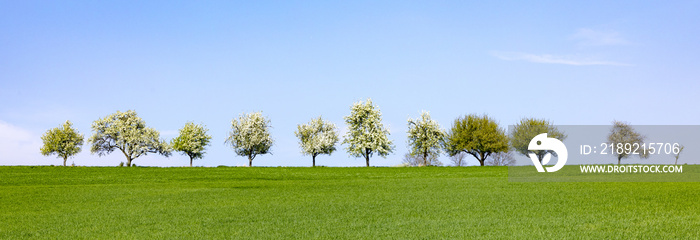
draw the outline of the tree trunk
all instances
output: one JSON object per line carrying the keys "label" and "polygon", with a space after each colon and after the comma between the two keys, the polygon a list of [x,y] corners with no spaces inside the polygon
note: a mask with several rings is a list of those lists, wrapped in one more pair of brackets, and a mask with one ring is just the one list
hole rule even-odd
{"label": "tree trunk", "polygon": [[249,167],[252,167],[252,163],[253,159],[251,155],[248,156],[249,162]]}
{"label": "tree trunk", "polygon": [[369,149],[365,149],[365,156],[364,154],[366,161],[366,166],[369,167],[370,167],[370,151]]}
{"label": "tree trunk", "polygon": [[193,157],[190,157],[190,167],[194,166],[193,165]]}
{"label": "tree trunk", "polygon": [[480,158],[481,159],[478,159],[480,163],[480,166],[484,166],[485,160],[488,156],[486,155],[482,152],[480,154],[479,152]]}
{"label": "tree trunk", "polygon": [[131,167],[131,164],[132,160],[131,156],[127,154],[124,150],[120,148],[120,149],[124,155],[127,159],[127,167]]}
{"label": "tree trunk", "polygon": [[618,165],[622,164],[621,163],[621,157],[618,157]]}
{"label": "tree trunk", "polygon": [[424,162],[424,166],[428,166],[427,156],[427,152],[424,152],[423,157]]}
{"label": "tree trunk", "polygon": [[63,160],[63,165],[65,168],[66,165],[67,157],[64,157]]}
{"label": "tree trunk", "polygon": [[315,167],[315,159],[316,155],[312,155],[312,167]]}

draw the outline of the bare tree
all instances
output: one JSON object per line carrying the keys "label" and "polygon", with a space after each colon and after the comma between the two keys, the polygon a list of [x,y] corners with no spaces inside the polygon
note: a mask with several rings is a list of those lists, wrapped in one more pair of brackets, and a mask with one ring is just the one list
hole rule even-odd
{"label": "bare tree", "polygon": [[[423,156],[413,156],[409,153],[405,153],[403,160],[403,163],[409,166],[425,166],[425,162],[423,158]],[[437,159],[439,155],[435,154],[429,154],[427,160],[428,166],[440,166],[444,165]]]}
{"label": "bare tree", "polygon": [[512,166],[515,164],[515,160],[513,156],[512,152],[500,152],[498,153],[492,154],[488,159],[487,158],[486,165],[493,166]]}
{"label": "bare tree", "polygon": [[676,154],[674,157],[675,157],[675,165],[679,164],[677,163],[681,152],[684,150],[684,146],[682,145],[680,145]]}
{"label": "bare tree", "polygon": [[453,166],[467,166],[466,160],[465,159],[466,155],[464,152],[460,152],[460,153],[454,155],[450,157],[451,163],[452,161]]}

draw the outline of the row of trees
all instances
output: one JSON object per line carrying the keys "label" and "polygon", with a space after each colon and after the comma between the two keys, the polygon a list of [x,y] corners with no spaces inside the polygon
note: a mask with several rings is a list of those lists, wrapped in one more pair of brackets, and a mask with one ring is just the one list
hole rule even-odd
{"label": "row of trees", "polygon": [[[508,133],[494,120],[486,115],[481,116],[473,114],[457,118],[453,123],[449,131],[444,130],[425,110],[418,119],[408,119],[408,138],[409,152],[403,160],[410,165],[440,165],[437,157],[444,153],[451,157],[455,166],[462,166],[466,155],[473,156],[483,167],[489,160],[492,165],[508,165],[514,162],[510,150],[526,156],[531,152],[536,154],[540,161],[548,154],[556,154],[551,151],[528,151],[528,144],[533,137],[541,133],[548,133],[549,137],[563,140],[567,137],[548,121],[539,119],[524,118]],[[92,122],[93,134],[88,141],[91,147],[91,153],[103,156],[118,150],[124,154],[127,166],[131,166],[134,159],[152,153],[168,156],[174,151],[178,151],[190,158],[190,167],[194,159],[202,159],[211,139],[205,126],[189,122],[179,131],[179,135],[168,143],[161,138],[157,130],[147,127],[142,119],[133,110],[118,112]],[[349,129],[342,142],[350,156],[365,158],[366,166],[370,166],[370,159],[374,154],[384,157],[393,152],[395,147],[389,136],[389,132],[382,123],[382,116],[379,109],[370,99],[352,104],[350,115],[343,118]],[[225,142],[231,146],[237,155],[247,157],[251,166],[255,156],[269,153],[274,141],[270,134],[270,120],[264,117],[261,112],[243,114],[231,122],[231,130]],[[318,155],[333,153],[339,140],[338,131],[336,125],[319,117],[305,124],[298,125],[295,134],[299,139],[299,143],[303,154],[311,156],[314,167]],[[48,131],[41,137],[44,144],[40,152],[46,156],[54,154],[63,159],[65,167],[67,158],[80,152],[83,141],[83,135],[73,128],[71,122],[67,122],[61,126]],[[615,122],[609,140],[615,142],[642,142],[628,124]],[[629,156],[620,153],[618,161]]]}

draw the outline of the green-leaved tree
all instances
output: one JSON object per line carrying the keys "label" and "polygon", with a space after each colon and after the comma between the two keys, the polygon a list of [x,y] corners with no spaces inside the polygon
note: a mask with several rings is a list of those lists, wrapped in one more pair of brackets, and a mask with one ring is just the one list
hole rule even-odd
{"label": "green-leaved tree", "polygon": [[316,118],[318,119],[313,119],[307,124],[301,124],[297,126],[297,131],[295,131],[295,135],[299,138],[299,143],[303,154],[312,156],[312,166],[315,166],[315,160],[318,155],[323,154],[327,154],[329,155],[336,150],[335,146],[339,140],[336,125],[328,121],[323,121],[321,117]]}
{"label": "green-leaved tree", "polygon": [[208,129],[204,126],[188,122],[183,128],[179,130],[179,136],[174,139],[172,139],[171,143],[173,150],[182,152],[183,155],[189,156],[190,160],[190,167],[192,167],[193,161],[195,159],[201,159],[205,153],[205,147],[209,144],[212,137],[207,134]]}
{"label": "green-leaved tree", "polygon": [[449,156],[454,156],[460,152],[464,152],[473,156],[479,161],[481,166],[484,166],[485,161],[491,154],[501,152],[507,152],[509,149],[509,141],[503,129],[499,127],[496,121],[486,116],[479,116],[471,114],[464,117],[461,117],[455,120],[452,127],[447,135],[445,145],[445,149]]}
{"label": "green-leaved tree", "polygon": [[131,166],[133,160],[141,156],[147,155],[149,153],[156,153],[168,157],[171,150],[169,145],[165,140],[161,139],[158,131],[152,128],[146,127],[145,122],[132,109],[125,112],[118,111],[115,113],[93,122],[92,129],[94,133],[88,141],[92,144],[91,151],[94,155],[96,153],[100,156],[106,155],[117,149],[123,153],[127,161],[127,166]]}
{"label": "green-leaved tree", "polygon": [[555,138],[561,141],[563,141],[567,136],[548,121],[543,119],[527,118],[522,118],[519,123],[514,126],[510,133],[511,146],[516,150],[516,152],[526,157],[529,157],[528,153],[534,153],[538,158],[541,163],[545,155],[549,153],[556,156],[554,151],[550,150],[536,150],[532,151],[528,150],[529,142],[536,136],[542,133],[547,133],[547,138]]}
{"label": "green-leaved tree", "polygon": [[420,119],[408,119],[408,143],[410,147],[409,155],[419,157],[422,161],[422,165],[426,166],[430,165],[429,158],[431,156],[439,156],[442,151],[441,145],[442,145],[446,134],[444,130],[441,129],[437,121],[432,120],[428,112],[422,111]]}
{"label": "green-leaved tree", "polygon": [[348,127],[348,131],[344,137],[343,144],[347,144],[346,150],[352,157],[364,157],[366,161],[366,166],[370,167],[370,157],[375,153],[382,157],[386,157],[388,154],[393,152],[394,147],[392,141],[388,139],[389,131],[383,125],[380,111],[378,107],[372,104],[371,98],[364,102],[360,101],[355,103],[351,106],[351,115],[344,117],[346,123]]}
{"label": "green-leaved tree", "polygon": [[73,156],[81,151],[81,147],[83,144],[84,136],[72,127],[72,123],[70,121],[66,121],[62,126],[48,130],[41,138],[43,142],[43,145],[40,150],[43,156],[47,156],[54,154],[63,159],[63,166],[66,166],[66,162],[69,157]]}
{"label": "green-leaved tree", "polygon": [[243,114],[237,119],[233,119],[232,122],[231,132],[225,142],[231,145],[237,155],[247,157],[249,161],[249,166],[252,166],[252,161],[257,155],[270,153],[270,149],[274,142],[270,135],[270,120],[269,120],[262,116],[262,112],[253,112],[255,113]]}

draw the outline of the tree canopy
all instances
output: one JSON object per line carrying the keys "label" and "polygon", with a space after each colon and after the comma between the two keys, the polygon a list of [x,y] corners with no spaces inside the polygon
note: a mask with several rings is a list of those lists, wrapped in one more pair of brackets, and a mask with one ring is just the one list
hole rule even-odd
{"label": "tree canopy", "polygon": [[63,159],[63,166],[66,166],[67,157],[68,158],[80,152],[83,144],[84,136],[72,127],[72,123],[70,121],[66,121],[63,125],[49,130],[43,134],[41,138],[43,143],[43,145],[40,150],[42,155],[47,156],[54,154]]}
{"label": "tree canopy", "polygon": [[270,135],[270,120],[266,119],[262,114],[262,111],[240,115],[238,119],[233,119],[231,123],[231,131],[225,142],[231,145],[237,155],[247,157],[249,161],[249,166],[252,166],[252,161],[257,155],[270,153],[270,150],[274,142]]}
{"label": "tree canopy", "polygon": [[501,152],[507,152],[509,149],[509,141],[503,129],[499,127],[495,120],[491,119],[487,115],[479,116],[471,114],[464,117],[457,118],[454,122],[446,138],[445,145],[445,149],[450,156],[463,152],[471,155],[479,161],[481,166],[484,166],[484,162],[491,154]]}
{"label": "tree canopy", "polygon": [[157,130],[147,127],[144,121],[132,109],[125,112],[116,111],[118,112],[92,122],[92,129],[94,133],[88,141],[92,144],[91,153],[96,153],[100,156],[106,155],[117,149],[121,151],[125,156],[127,160],[127,166],[131,166],[132,161],[137,158],[152,153],[157,153],[166,156],[170,156],[171,149],[167,142],[160,138],[160,134]]}
{"label": "tree canopy", "polygon": [[548,153],[556,156],[555,152],[551,150],[536,150],[532,151],[528,150],[528,146],[531,140],[536,136],[542,133],[547,133],[548,138],[555,138],[561,141],[565,140],[567,136],[562,132],[560,131],[548,121],[543,119],[528,118],[524,118],[511,129],[510,135],[511,145],[519,154],[528,157],[528,153],[534,153],[538,158],[541,163],[545,155]]}
{"label": "tree canopy", "polygon": [[322,117],[319,117],[311,120],[308,124],[302,124],[298,125],[295,134],[299,139],[299,143],[303,154],[312,156],[312,166],[315,166],[315,160],[318,155],[323,154],[327,154],[329,155],[336,150],[335,146],[339,140],[336,125],[328,121],[323,121]]}
{"label": "tree canopy", "polygon": [[426,166],[430,165],[429,156],[433,155],[438,156],[441,154],[443,141],[446,134],[444,130],[442,130],[437,122],[431,118],[429,112],[423,111],[420,118],[413,119],[409,118],[408,121],[408,142],[410,149],[409,155],[414,156],[418,156],[423,161],[422,165]]}
{"label": "tree canopy", "polygon": [[179,130],[179,134],[177,138],[172,139],[171,144],[174,150],[182,152],[182,154],[189,156],[190,160],[190,168],[194,159],[201,159],[205,153],[205,147],[209,144],[212,137],[207,134],[208,129],[201,125],[195,124],[189,121],[183,128]]}
{"label": "tree canopy", "polygon": [[364,157],[368,168],[370,164],[370,157],[375,153],[382,157],[386,157],[388,154],[393,152],[394,147],[392,141],[388,139],[389,131],[383,126],[381,114],[379,108],[372,104],[371,98],[364,102],[360,101],[355,103],[351,106],[351,112],[349,116],[344,117],[346,123],[348,127],[348,131],[344,137],[343,144],[347,144],[346,150],[352,157]]}

